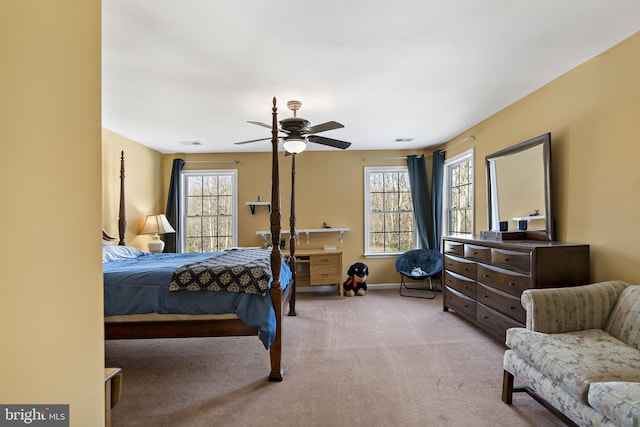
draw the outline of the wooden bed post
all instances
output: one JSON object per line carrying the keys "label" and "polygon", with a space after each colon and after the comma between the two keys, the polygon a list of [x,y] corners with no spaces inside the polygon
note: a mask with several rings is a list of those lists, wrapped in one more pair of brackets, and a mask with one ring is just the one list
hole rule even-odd
{"label": "wooden bed post", "polygon": [[119,241],[118,245],[125,246],[126,222],[125,199],[125,183],[124,185],[125,178],[124,151],[121,151],[120,184],[119,218],[118,224],[119,234]]}
{"label": "wooden bed post", "polygon": [[279,245],[281,232],[280,197],[280,189],[278,159],[278,125],[277,114],[276,99],[274,96],[272,110],[272,181],[271,198],[272,208],[270,216],[270,221],[272,241],[271,264],[273,276],[270,292],[271,298],[275,313],[276,321],[276,332],[275,337],[270,349],[271,372],[269,376],[269,381],[274,382],[282,381],[284,372],[281,366],[282,344],[282,286],[279,278],[281,269],[282,256]]}
{"label": "wooden bed post", "polygon": [[295,198],[295,164],[296,154],[292,153],[291,178],[290,224],[290,236],[289,241],[290,255],[289,264],[292,274],[292,280],[290,286],[294,286],[290,293],[289,306],[289,316],[296,316],[295,306],[296,288],[296,274],[297,264],[295,255],[296,247],[296,221]]}

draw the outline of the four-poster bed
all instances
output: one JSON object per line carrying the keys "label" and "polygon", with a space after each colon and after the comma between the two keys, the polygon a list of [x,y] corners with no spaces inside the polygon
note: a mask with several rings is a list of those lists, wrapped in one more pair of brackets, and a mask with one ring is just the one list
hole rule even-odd
{"label": "four-poster bed", "polygon": [[[122,339],[175,338],[259,335],[265,347],[269,349],[271,369],[269,381],[282,381],[283,371],[281,363],[282,351],[282,318],[285,305],[289,303],[289,316],[295,316],[295,243],[292,242],[289,264],[283,264],[283,257],[278,244],[273,244],[268,257],[271,274],[269,289],[259,302],[255,302],[258,295],[236,294],[226,295],[228,292],[175,292],[169,293],[168,289],[161,290],[161,297],[175,301],[180,293],[193,304],[197,300],[212,298],[214,293],[231,300],[231,307],[241,306],[254,307],[266,302],[269,319],[253,320],[251,310],[221,315],[199,315],[183,314],[176,316],[169,314],[152,313],[140,315],[108,315],[107,301],[116,287],[110,287],[106,284],[111,265],[118,265],[112,262],[105,263],[105,336],[107,340]],[[278,127],[276,100],[274,96],[272,110],[272,180],[271,197],[272,205],[270,220],[272,242],[280,242],[281,226],[278,149]],[[125,246],[125,232],[126,224],[124,190],[124,152],[121,161],[120,188],[119,237],[118,246]],[[295,196],[292,188],[291,203],[291,236],[295,236],[295,217],[294,202]],[[145,254],[144,258],[156,262],[161,256],[177,257],[184,254]],[[254,324],[274,323],[274,331],[263,331]],[[138,261],[125,259],[121,270],[127,273],[128,264]],[[117,240],[103,230],[103,241]],[[252,326],[247,325],[246,318],[251,318],[249,322]],[[245,298],[253,298],[246,304]],[[292,167],[292,180],[295,171]],[[263,335],[269,336],[263,340]]]}

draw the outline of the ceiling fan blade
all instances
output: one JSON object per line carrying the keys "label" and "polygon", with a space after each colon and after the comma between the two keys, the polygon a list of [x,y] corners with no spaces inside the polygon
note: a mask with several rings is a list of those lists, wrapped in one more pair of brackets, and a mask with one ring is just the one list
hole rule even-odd
{"label": "ceiling fan blade", "polygon": [[343,141],[324,137],[315,135],[308,136],[308,140],[312,142],[321,144],[337,148],[344,149],[348,148],[352,144],[349,142]]}
{"label": "ceiling fan blade", "polygon": [[335,121],[328,121],[330,122],[323,123],[318,125],[312,126],[307,131],[311,134],[316,133],[342,128],[345,126]]}
{"label": "ceiling fan blade", "polygon": [[238,142],[233,143],[236,145],[240,145],[255,142],[267,140],[269,140],[272,138],[270,137],[268,138],[263,138],[250,140]]}
{"label": "ceiling fan blade", "polygon": [[248,123],[256,125],[270,129],[273,127],[271,126],[261,122],[253,121],[247,121]]}

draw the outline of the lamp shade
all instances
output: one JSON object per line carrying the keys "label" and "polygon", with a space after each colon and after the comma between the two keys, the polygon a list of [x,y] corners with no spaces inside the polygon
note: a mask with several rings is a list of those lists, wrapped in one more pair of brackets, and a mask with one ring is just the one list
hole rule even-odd
{"label": "lamp shade", "polygon": [[291,136],[286,138],[284,142],[284,149],[288,152],[292,154],[297,154],[303,152],[306,148],[307,144],[305,139],[299,137]]}
{"label": "lamp shade", "polygon": [[168,221],[164,214],[160,214],[156,215],[151,215],[147,216],[142,230],[140,234],[157,234],[174,233],[175,231]]}

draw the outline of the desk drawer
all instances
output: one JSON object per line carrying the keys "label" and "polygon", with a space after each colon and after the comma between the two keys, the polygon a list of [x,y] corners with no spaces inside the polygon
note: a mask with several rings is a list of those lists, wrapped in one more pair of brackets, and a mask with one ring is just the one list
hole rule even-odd
{"label": "desk drawer", "polygon": [[310,279],[311,285],[320,285],[339,284],[341,280],[341,273],[339,265],[315,265],[314,266],[312,262],[310,269]]}
{"label": "desk drawer", "polygon": [[310,262],[312,269],[314,266],[331,265],[341,265],[341,254],[323,254],[321,255],[315,255],[310,257]]}

